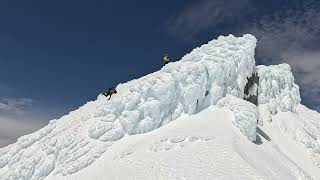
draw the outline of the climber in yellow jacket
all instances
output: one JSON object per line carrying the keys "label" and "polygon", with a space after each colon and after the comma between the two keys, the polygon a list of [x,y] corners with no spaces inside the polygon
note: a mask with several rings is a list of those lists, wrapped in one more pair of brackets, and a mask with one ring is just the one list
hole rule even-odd
{"label": "climber in yellow jacket", "polygon": [[166,52],[163,58],[163,66],[164,66],[170,62],[169,57],[167,53]]}

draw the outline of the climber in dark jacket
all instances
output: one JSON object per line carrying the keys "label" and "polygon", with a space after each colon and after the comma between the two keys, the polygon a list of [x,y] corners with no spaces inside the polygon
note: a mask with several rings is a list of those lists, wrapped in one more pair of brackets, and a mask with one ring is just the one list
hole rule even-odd
{"label": "climber in dark jacket", "polygon": [[109,88],[108,92],[104,92],[101,94],[107,97],[110,96],[108,100],[110,100],[112,95],[112,94],[116,94],[117,93],[116,88],[112,87],[113,88]]}

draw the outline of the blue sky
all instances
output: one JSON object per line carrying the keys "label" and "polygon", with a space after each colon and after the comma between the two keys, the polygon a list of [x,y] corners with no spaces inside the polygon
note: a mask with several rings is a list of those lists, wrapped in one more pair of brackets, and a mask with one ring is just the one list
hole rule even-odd
{"label": "blue sky", "polygon": [[[313,0],[271,0],[267,1],[243,0],[203,0],[149,1],[145,0],[135,1],[118,1],[114,0],[98,1],[71,0],[67,1],[42,1],[0,1],[0,123],[2,123],[0,131],[0,147],[2,138],[5,143],[13,141],[16,137],[34,130],[46,124],[49,119],[57,118],[82,105],[89,100],[94,100],[101,91],[115,85],[153,72],[161,68],[163,52],[168,52],[172,60],[178,60],[192,49],[221,35],[251,33],[257,37],[259,41],[256,54],[258,64],[276,64],[285,62],[291,64],[296,80],[300,87],[304,104],[313,109],[320,110],[320,70],[320,31],[318,27],[320,23],[320,2]],[[13,135],[4,131],[9,128],[17,129]]]}

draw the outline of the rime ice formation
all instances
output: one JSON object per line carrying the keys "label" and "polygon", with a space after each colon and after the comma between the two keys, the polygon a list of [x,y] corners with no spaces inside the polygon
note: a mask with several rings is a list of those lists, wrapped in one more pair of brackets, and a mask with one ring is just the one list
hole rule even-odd
{"label": "rime ice formation", "polygon": [[[64,176],[75,173],[95,162],[100,157],[117,141],[125,136],[129,135],[146,133],[181,117],[198,113],[210,106],[216,105],[230,109],[235,117],[233,123],[251,141],[256,141],[256,132],[257,120],[261,121],[272,119],[268,116],[258,118],[260,110],[268,114],[274,114],[278,111],[295,111],[300,101],[298,86],[294,84],[294,80],[288,65],[268,66],[258,66],[257,71],[259,76],[258,97],[259,104],[264,105],[264,109],[259,108],[252,104],[241,99],[245,98],[244,92],[248,79],[256,70],[254,57],[255,53],[256,38],[251,35],[246,35],[237,38],[230,35],[226,37],[220,36],[217,40],[213,40],[187,54],[179,61],[168,64],[160,70],[140,78],[117,86],[118,94],[114,95],[110,101],[106,101],[106,97],[99,95],[97,100],[89,102],[78,109],[59,119],[50,121],[47,126],[36,132],[22,137],[14,144],[0,150],[0,178],[5,179],[41,179],[49,175],[59,175]],[[255,86],[249,89],[249,95],[256,94],[257,90]]]}
{"label": "rime ice formation", "polygon": [[284,111],[295,111],[296,105],[300,104],[301,98],[300,100],[299,88],[294,82],[294,78],[292,74],[290,66],[287,64],[282,64],[278,65],[273,65],[267,66],[261,65],[257,66],[259,79],[259,86],[258,104],[264,104],[268,103],[270,110],[272,114],[276,114],[277,110]]}
{"label": "rime ice formation", "polygon": [[315,111],[310,110],[304,106],[300,104],[301,98],[300,100],[299,87],[294,82],[294,78],[292,74],[290,66],[287,64],[282,64],[278,65],[273,65],[267,66],[261,65],[257,66],[259,77],[258,98],[259,120],[259,124],[262,125],[269,122],[274,128],[278,129],[286,136],[304,146],[313,158],[314,164],[320,167],[320,115]]}
{"label": "rime ice formation", "polygon": [[221,99],[217,104],[218,107],[224,107],[232,111],[233,111],[235,117],[232,122],[235,126],[239,128],[240,130],[249,140],[254,141],[256,140],[256,133],[257,121],[259,117],[257,106],[249,102],[239,98],[237,98],[233,96],[227,95],[226,97]]}

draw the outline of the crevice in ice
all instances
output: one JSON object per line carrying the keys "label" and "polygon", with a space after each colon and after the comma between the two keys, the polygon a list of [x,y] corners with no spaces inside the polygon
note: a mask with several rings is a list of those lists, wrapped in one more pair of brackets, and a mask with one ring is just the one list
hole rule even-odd
{"label": "crevice in ice", "polygon": [[251,75],[252,76],[247,78],[248,81],[246,85],[245,84],[244,94],[244,98],[245,100],[250,102],[256,105],[258,105],[258,91],[259,81],[259,77],[257,72],[255,72]]}

